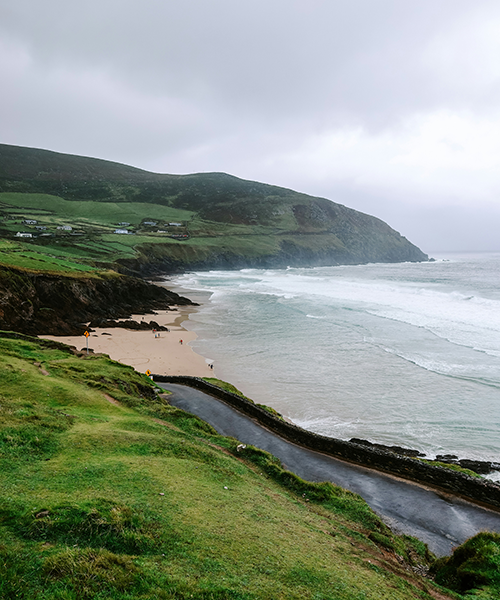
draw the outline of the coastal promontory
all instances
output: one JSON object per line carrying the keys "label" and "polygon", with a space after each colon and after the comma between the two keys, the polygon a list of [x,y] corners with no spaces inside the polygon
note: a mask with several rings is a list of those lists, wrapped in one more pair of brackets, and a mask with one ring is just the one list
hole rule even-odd
{"label": "coastal promontory", "polygon": [[0,145],[0,233],[2,238],[42,246],[46,251],[58,256],[69,254],[71,258],[95,265],[105,264],[128,274],[145,275],[210,269],[271,268],[325,266],[379,262],[425,261],[427,255],[380,219],[354,210],[334,201],[276,186],[242,179],[223,173],[201,173],[185,175],[159,174],[108,161],[10,145]]}

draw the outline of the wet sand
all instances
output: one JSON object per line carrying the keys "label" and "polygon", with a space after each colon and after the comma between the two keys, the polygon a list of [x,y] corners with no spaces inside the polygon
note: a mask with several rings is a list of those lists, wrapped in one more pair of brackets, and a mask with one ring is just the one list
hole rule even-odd
{"label": "wet sand", "polygon": [[[182,324],[196,308],[189,306],[181,306],[174,310],[158,311],[154,314],[138,315],[132,315],[132,319],[136,321],[155,321],[160,325],[168,327],[170,332],[162,331],[157,333],[158,338],[151,330],[138,331],[121,328],[98,328],[89,334],[88,347],[96,353],[105,353],[112,359],[133,367],[138,371],[143,373],[148,370],[155,374],[168,375],[186,375],[198,377],[215,376],[215,369],[210,369],[209,365],[212,361],[194,352],[188,344],[197,338],[196,334],[183,328]],[[86,348],[86,338],[82,336],[38,336],[42,338],[53,340],[73,346],[80,350]]]}

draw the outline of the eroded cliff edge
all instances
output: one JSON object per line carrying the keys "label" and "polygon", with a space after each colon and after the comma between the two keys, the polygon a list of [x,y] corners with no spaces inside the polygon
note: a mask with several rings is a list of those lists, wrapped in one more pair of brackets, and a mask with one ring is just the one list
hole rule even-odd
{"label": "eroded cliff edge", "polygon": [[85,329],[85,323],[107,319],[127,318],[132,314],[139,314],[168,309],[173,305],[188,305],[193,304],[190,300],[166,289],[137,278],[112,274],[81,278],[34,273],[0,267],[0,330],[10,330],[32,335],[50,334],[55,335],[81,335]]}

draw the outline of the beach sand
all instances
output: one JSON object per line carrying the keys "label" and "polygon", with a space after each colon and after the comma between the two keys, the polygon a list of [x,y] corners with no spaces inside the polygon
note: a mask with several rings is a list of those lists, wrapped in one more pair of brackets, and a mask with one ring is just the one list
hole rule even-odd
{"label": "beach sand", "polygon": [[[138,315],[132,315],[132,319],[139,322],[143,320],[147,322],[153,321],[169,328],[170,332],[159,332],[159,338],[151,331],[138,331],[119,328],[99,328],[89,334],[88,347],[96,353],[105,353],[112,359],[133,367],[138,371],[145,373],[148,369],[152,374],[167,375],[185,375],[199,377],[215,376],[214,370],[209,367],[211,361],[194,352],[188,343],[197,338],[196,334],[183,328],[182,324],[196,308],[190,306],[181,306],[174,310],[158,311],[154,314]],[[86,338],[82,336],[43,336],[39,337],[64,343],[75,347],[79,350],[86,348]]]}

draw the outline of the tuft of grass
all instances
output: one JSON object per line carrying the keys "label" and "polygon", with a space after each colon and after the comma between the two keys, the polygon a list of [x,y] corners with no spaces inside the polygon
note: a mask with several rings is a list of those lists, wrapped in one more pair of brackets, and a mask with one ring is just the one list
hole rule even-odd
{"label": "tuft of grass", "polygon": [[56,583],[56,589],[64,590],[67,598],[75,598],[83,600],[91,599],[117,597],[116,592],[141,592],[138,585],[140,571],[130,557],[117,555],[103,549],[70,549],[46,559],[43,565],[43,571],[46,577],[46,581]]}
{"label": "tuft of grass", "polygon": [[229,383],[219,379],[215,378],[205,377],[203,380],[228,392],[232,393],[245,399],[253,403],[255,402],[246,396],[237,388],[233,385]]}
{"label": "tuft of grass", "polygon": [[474,471],[462,467],[458,465],[436,461],[429,460],[415,457],[414,460],[418,460],[434,466],[437,466],[459,472],[472,477],[482,479],[483,477],[479,474]]}
{"label": "tuft of grass", "polygon": [[490,600],[500,598],[500,534],[483,532],[471,538],[454,550],[452,556],[438,559],[432,567],[431,571],[434,575],[437,583],[460,593],[465,593],[479,599]]}
{"label": "tuft of grass", "polygon": [[0,510],[0,517],[3,524],[25,539],[56,543],[68,546],[85,546],[95,548],[104,548],[111,551],[129,554],[143,553],[152,550],[157,542],[157,528],[153,521],[147,521],[142,513],[118,502],[101,498],[96,498],[89,501],[53,506],[42,505],[21,514],[17,510]]}
{"label": "tuft of grass", "polygon": [[4,459],[23,458],[24,460],[35,459],[45,459],[56,452],[58,445],[58,439],[49,431],[44,431],[33,425],[22,425],[17,427],[4,428],[0,433],[0,458]]}

